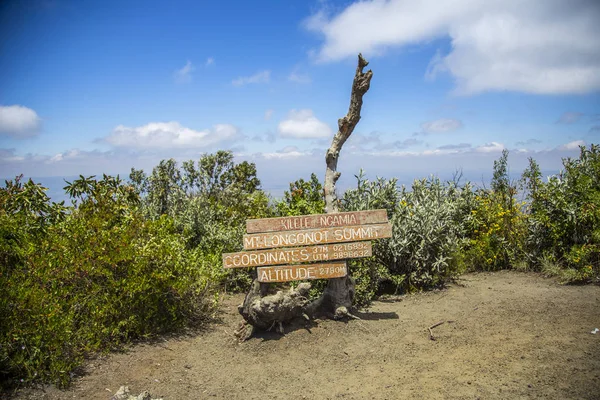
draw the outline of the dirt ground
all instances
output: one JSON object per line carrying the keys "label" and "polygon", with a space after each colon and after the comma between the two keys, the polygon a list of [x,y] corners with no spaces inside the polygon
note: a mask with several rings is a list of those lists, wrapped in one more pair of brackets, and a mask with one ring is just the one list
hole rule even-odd
{"label": "dirt ground", "polygon": [[[600,399],[600,333],[592,334],[593,328],[600,328],[600,286],[561,286],[556,281],[533,274],[501,272],[466,275],[445,290],[398,297],[376,302],[369,309],[357,314],[363,319],[348,322],[318,321],[308,327],[288,327],[285,337],[272,332],[239,344],[233,334],[240,320],[236,307],[242,296],[225,298],[220,322],[210,326],[207,331],[190,337],[165,339],[156,344],[135,346],[125,353],[90,361],[83,376],[76,379],[72,388],[64,392],[52,387],[18,392],[16,399],[108,399],[124,384],[136,395],[146,389],[155,397],[167,399],[439,399],[508,399],[531,398],[558,399]],[[430,339],[429,327],[441,321],[445,322],[431,330],[435,340]]]}

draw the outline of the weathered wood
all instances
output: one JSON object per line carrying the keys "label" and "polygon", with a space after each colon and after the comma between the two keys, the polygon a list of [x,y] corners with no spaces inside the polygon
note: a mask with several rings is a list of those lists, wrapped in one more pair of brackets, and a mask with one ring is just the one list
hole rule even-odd
{"label": "weathered wood", "polygon": [[392,236],[392,230],[390,222],[385,224],[358,225],[352,226],[294,231],[272,232],[244,235],[244,249],[248,250],[274,248],[295,246],[302,245],[314,245],[332,243],[337,243],[388,238]]}
{"label": "weathered wood", "polygon": [[[304,308],[309,301],[308,296],[311,285],[307,282],[302,282],[296,287],[285,292],[281,291],[271,295],[266,295],[261,288],[269,285],[255,280],[252,285],[242,304],[238,306],[238,310],[248,325],[238,331],[242,340],[248,339],[254,331],[254,328],[265,330],[269,330],[273,328],[281,328],[281,324],[301,316],[304,312]],[[250,329],[246,329],[249,325]]]}
{"label": "weathered wood", "polygon": [[283,231],[303,229],[311,229],[332,227],[381,223],[388,222],[387,213],[385,209],[374,210],[311,215],[282,217],[259,219],[251,219],[246,221],[246,232],[249,234],[253,233]]}
{"label": "weathered wood", "polygon": [[338,262],[315,264],[309,264],[267,267],[261,267],[257,269],[258,281],[266,283],[275,282],[282,282],[306,280],[337,278],[347,276],[347,266],[345,261],[343,262]]}
{"label": "weathered wood", "polygon": [[369,240],[360,242],[355,242],[313,246],[290,248],[250,251],[231,253],[224,253],[222,257],[224,268],[241,268],[263,266],[288,264],[356,258],[372,256],[372,244]]}
{"label": "weathered wood", "polygon": [[370,87],[370,82],[373,75],[372,71],[363,72],[363,69],[369,64],[360,53],[358,56],[358,63],[353,82],[350,98],[350,103],[348,111],[346,115],[338,120],[338,131],[334,136],[330,147],[326,153],[326,169],[324,185],[325,203],[326,213],[334,213],[338,212],[337,197],[335,190],[335,185],[341,174],[337,170],[338,159],[343,145],[352,133],[355,127],[361,118],[361,110],[363,102],[363,97]]}
{"label": "weathered wood", "polygon": [[[338,132],[334,135],[331,145],[325,154],[326,168],[324,184],[325,206],[326,213],[334,213],[338,211],[338,201],[335,185],[341,174],[337,170],[338,159],[343,146],[354,130],[361,117],[361,112],[364,94],[369,90],[373,73],[370,69],[366,72],[362,71],[369,63],[359,53],[357,66],[352,86],[349,109],[346,115],[338,120]],[[337,318],[349,315],[349,311],[352,307],[355,290],[353,278],[348,277],[337,279],[330,279],[321,297],[311,304],[310,308],[324,312],[328,312]]]}

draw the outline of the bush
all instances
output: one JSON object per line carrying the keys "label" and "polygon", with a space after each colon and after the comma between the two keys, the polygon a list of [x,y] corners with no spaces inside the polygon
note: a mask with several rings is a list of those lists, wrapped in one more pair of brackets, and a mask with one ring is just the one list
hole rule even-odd
{"label": "bush", "polygon": [[542,182],[540,168],[532,158],[529,166],[523,174],[522,182],[528,196],[528,229],[525,245],[528,262],[533,267],[561,275],[565,282],[581,282],[600,281],[600,146],[592,144],[589,149],[581,145],[579,158],[563,160],[564,169],[556,176],[550,177],[547,182]]}
{"label": "bush", "polygon": [[[382,239],[373,242],[373,257],[349,260],[349,268],[355,281],[355,294],[354,301],[359,306],[367,306],[377,294],[384,282],[391,282],[396,288],[400,287],[404,281],[404,276],[391,274],[388,266],[393,256],[389,253],[389,239]],[[357,182],[357,189],[347,189],[341,201],[342,211],[360,211],[374,209],[386,209],[389,217],[393,215],[398,199],[397,179],[386,180],[378,177],[374,182],[364,178],[364,172],[362,168],[356,176]]]}
{"label": "bush", "polygon": [[165,214],[173,219],[175,230],[185,238],[186,248],[201,252],[205,260],[212,260],[214,270],[221,270],[213,276],[227,290],[244,290],[248,288],[252,280],[248,270],[233,269],[227,270],[222,269],[221,253],[241,251],[246,219],[270,217],[273,213],[269,197],[259,189],[261,183],[256,176],[255,164],[246,162],[234,163],[232,152],[218,150],[217,154],[203,154],[197,162],[185,161],[180,168],[173,159],[161,161],[148,177],[143,171],[132,169],[129,179],[141,197],[141,208],[145,217],[154,221]]}
{"label": "bush", "polygon": [[468,184],[461,188],[454,182],[443,183],[437,178],[432,178],[414,181],[410,192],[404,186],[399,192],[396,179],[387,180],[380,178],[373,181],[366,180],[361,172],[357,177],[357,188],[349,190],[345,193],[342,203],[345,210],[362,210],[380,208],[387,209],[393,228],[393,238],[375,241],[373,257],[353,261],[352,273],[357,283],[357,291],[356,300],[358,304],[367,304],[381,288],[385,284],[390,284],[398,290],[403,291],[431,287],[439,284],[461,272],[461,265],[454,256],[459,250],[464,229],[461,222],[472,208],[473,197],[471,188]]}
{"label": "bush", "polygon": [[[16,234],[17,241],[10,242],[10,235],[3,235],[3,248],[17,249],[14,254],[4,253],[0,278],[3,293],[1,299],[0,357],[4,379],[18,377],[25,381],[53,382],[60,386],[65,386],[87,353],[113,349],[128,341],[178,329],[209,316],[214,305],[211,270],[199,253],[186,249],[181,236],[175,231],[173,222],[167,215],[153,221],[145,221],[136,205],[139,200],[133,189],[116,178],[104,176],[102,181],[84,177],[68,185],[66,191],[79,202],[60,222],[44,225],[44,234]],[[38,225],[38,220],[59,212],[42,213],[49,205],[22,191],[15,194],[4,188],[4,196],[25,204],[34,204],[37,211],[21,218],[22,210],[9,212],[4,208],[2,219],[3,232],[15,231],[14,221],[24,218],[30,222],[24,226]]]}
{"label": "bush", "polygon": [[523,245],[526,229],[525,216],[522,210],[524,204],[517,201],[517,185],[510,181],[508,165],[508,151],[504,150],[500,158],[494,162],[493,175],[491,183],[491,190],[480,189],[476,191],[471,212],[465,220],[465,234],[467,238],[463,247],[464,251],[463,260],[469,270],[483,270],[487,271],[514,268],[522,263],[524,254]]}
{"label": "bush", "polygon": [[312,172],[310,181],[306,181],[302,178],[289,184],[289,191],[284,191],[284,198],[276,202],[275,206],[278,216],[291,216],[317,214],[322,214],[325,210],[325,205],[323,187],[316,175]]}
{"label": "bush", "polygon": [[503,197],[492,191],[480,191],[476,194],[474,208],[468,220],[468,240],[464,247],[464,260],[469,270],[479,270],[490,271],[513,268],[521,262],[523,254],[522,250],[525,231],[525,217],[519,208],[523,205],[512,198],[507,206]]}
{"label": "bush", "polygon": [[394,262],[389,267],[391,272],[405,275],[407,288],[424,288],[436,286],[464,271],[461,264],[457,263],[456,255],[461,249],[464,228],[463,223],[472,207],[473,194],[469,183],[461,188],[454,182],[443,183],[437,178],[432,178],[414,181],[410,193],[403,187],[400,201],[392,219],[394,226],[394,236],[390,244],[390,250],[394,257]]}

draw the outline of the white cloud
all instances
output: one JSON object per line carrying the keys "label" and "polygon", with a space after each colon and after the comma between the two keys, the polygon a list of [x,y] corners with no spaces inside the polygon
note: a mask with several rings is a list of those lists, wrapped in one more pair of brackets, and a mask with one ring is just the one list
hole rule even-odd
{"label": "white cloud", "polygon": [[207,67],[215,64],[215,59],[212,57],[208,57],[205,63],[205,67]]}
{"label": "white cloud", "polygon": [[572,150],[579,149],[579,146],[584,146],[587,144],[582,140],[577,140],[565,144],[559,147],[559,150]]}
{"label": "white cloud", "polygon": [[0,165],[6,163],[16,162],[20,162],[24,160],[24,156],[18,156],[15,154],[15,150],[14,148],[8,149],[0,148]]}
{"label": "white cloud", "polygon": [[[356,175],[361,168],[366,170],[369,180],[379,176],[386,178],[398,177],[400,184],[411,184],[413,179],[426,177],[433,174],[445,179],[452,179],[453,173],[458,170],[464,171],[463,179],[477,183],[491,178],[493,163],[500,156],[498,152],[486,153],[476,152],[475,147],[466,146],[460,152],[428,151],[407,152],[390,149],[381,151],[345,152],[337,168],[342,174],[337,186],[341,192],[350,187],[356,187]],[[54,176],[70,177],[80,175],[120,174],[125,178],[132,167],[149,171],[162,159],[174,158],[179,162],[198,158],[204,151],[181,148],[150,152],[116,148],[108,151],[67,150],[56,155],[18,154],[12,149],[0,149],[0,169],[5,177],[12,177],[16,175],[35,176]],[[272,153],[235,153],[236,162],[244,160],[256,163],[258,174],[263,188],[275,196],[280,196],[289,188],[288,183],[296,180],[300,177],[309,178],[312,171],[322,178],[325,167],[323,148],[311,150],[288,147]],[[518,173],[528,166],[528,158],[533,157],[539,164],[542,171],[557,173],[562,165],[561,160],[567,157],[578,157],[579,149],[563,149],[558,147],[537,151],[526,151],[510,150],[509,163],[512,173]],[[60,194],[64,185],[61,180],[56,188]]]}
{"label": "white cloud", "polygon": [[[382,133],[378,131],[372,131],[367,134],[362,133],[358,132],[353,133],[348,139],[344,147],[352,151],[362,151],[371,148],[378,148],[383,144],[381,139]],[[390,146],[387,142],[385,145]]]}
{"label": "white cloud", "polygon": [[557,123],[568,124],[572,124],[578,122],[584,115],[583,113],[577,112],[564,112],[561,116],[557,121]]}
{"label": "white cloud", "polygon": [[401,140],[396,140],[392,142],[382,140],[382,133],[378,131],[372,131],[366,135],[357,132],[350,136],[345,145],[346,149],[353,153],[387,151],[394,149],[405,149],[423,144],[421,140],[414,138],[408,138]]}
{"label": "white cloud", "polygon": [[72,149],[62,153],[58,153],[51,157],[46,161],[49,163],[56,163],[69,160],[80,159],[83,157],[87,157],[91,152],[83,152],[77,149]]}
{"label": "white cloud", "polygon": [[[401,141],[395,141],[395,142],[391,144],[397,148],[402,149],[403,149],[417,145],[423,144],[421,143],[423,142],[414,138],[409,138]],[[386,143],[384,143],[379,147],[382,148],[382,146],[388,147],[390,145]]]}
{"label": "white cloud", "polygon": [[297,146],[287,146],[280,150],[280,152],[284,153],[297,152],[299,150]]}
{"label": "white cloud", "polygon": [[186,64],[182,68],[175,71],[175,81],[178,83],[188,83],[192,81],[192,73],[195,69],[195,68],[189,59]]}
{"label": "white cloud", "polygon": [[300,73],[297,71],[292,71],[288,77],[289,81],[301,84],[308,84],[312,82],[312,81],[309,75]]}
{"label": "white cloud", "polygon": [[424,133],[441,133],[453,131],[458,129],[462,127],[463,125],[461,121],[454,119],[440,119],[431,121],[421,124],[421,127]]}
{"label": "white cloud", "polygon": [[[17,155],[13,153],[0,151],[0,165],[5,177],[20,175],[40,177],[41,176],[75,176],[80,174],[85,175],[98,175],[103,173],[112,174],[127,174],[131,167],[141,165],[141,157],[127,152],[114,152],[86,151],[71,149],[54,155],[34,154]],[[156,164],[158,160],[154,160],[142,166],[146,168]]]}
{"label": "white cloud", "polygon": [[431,150],[424,150],[423,152],[419,153],[411,153],[412,155],[431,156],[456,154],[460,153],[464,153],[466,152],[461,149],[457,149],[441,148],[442,147]]}
{"label": "white cloud", "polygon": [[264,120],[267,121],[268,121],[272,118],[274,111],[273,109],[267,109],[265,112],[264,116]]}
{"label": "white cloud", "polygon": [[61,153],[57,153],[49,159],[49,162],[59,162],[63,160],[64,159],[64,155]]}
{"label": "white cloud", "polygon": [[491,142],[475,148],[475,152],[485,153],[500,152],[506,148],[503,144],[496,142]]}
{"label": "white cloud", "polygon": [[295,138],[321,138],[330,137],[333,133],[330,127],[325,123],[316,118],[311,109],[303,109],[301,110],[291,110],[287,118],[279,123],[278,128],[279,135],[282,137]]}
{"label": "white cloud", "polygon": [[305,157],[310,155],[310,153],[301,151],[295,146],[286,146],[286,147],[276,152],[261,153],[260,156],[267,160],[280,159],[293,159],[301,157]]}
{"label": "white cloud", "polygon": [[239,77],[232,81],[232,85],[237,86],[242,86],[247,84],[266,83],[270,82],[270,78],[271,70],[262,70],[251,76],[245,77]]}
{"label": "white cloud", "polygon": [[523,141],[519,141],[515,143],[515,145],[520,146],[527,146],[541,144],[542,142],[543,141],[534,138]]}
{"label": "white cloud", "polygon": [[321,33],[326,41],[316,53],[317,60],[327,62],[355,56],[361,51],[368,57],[381,54],[391,48],[430,42],[440,38],[450,38],[452,50],[446,55],[438,53],[431,63],[426,75],[431,78],[442,72],[449,72],[456,80],[458,94],[472,94],[487,91],[518,91],[541,94],[584,93],[600,90],[600,19],[600,2],[593,0],[576,0],[572,2],[561,0],[450,0],[442,2],[435,0],[409,1],[401,0],[355,2],[336,15],[319,12],[305,22],[305,28]]}
{"label": "white cloud", "polygon": [[[494,142],[476,147],[468,143],[463,143],[440,146],[434,149],[414,150],[405,150],[414,144],[422,144],[422,142],[412,139],[408,139],[403,142],[397,142],[396,146],[395,144],[387,145],[383,144],[372,149],[356,149],[352,153],[356,155],[367,155],[375,157],[379,156],[388,157],[403,157],[407,156],[414,157],[421,157],[447,155],[471,155],[492,153],[504,150],[504,145]],[[407,141],[409,145],[401,145]]]}
{"label": "white cloud", "polygon": [[228,124],[218,124],[209,129],[201,131],[197,131],[183,126],[177,122],[154,122],[143,126],[137,127],[128,127],[121,125],[117,126],[109,136],[105,138],[106,142],[116,147],[143,149],[196,148],[204,148],[233,138],[237,136],[238,132],[237,128]]}
{"label": "white cloud", "polygon": [[441,150],[464,151],[469,150],[472,146],[471,144],[467,143],[461,143],[457,144],[453,144],[440,146],[437,148]]}
{"label": "white cloud", "polygon": [[17,138],[22,138],[36,136],[39,132],[41,124],[41,120],[35,111],[26,107],[18,105],[13,105],[9,106],[0,106],[0,135],[4,134],[10,136]]}

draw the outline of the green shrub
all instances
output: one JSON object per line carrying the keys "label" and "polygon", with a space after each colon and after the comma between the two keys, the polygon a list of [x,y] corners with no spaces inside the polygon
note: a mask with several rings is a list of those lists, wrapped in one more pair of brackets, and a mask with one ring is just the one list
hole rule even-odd
{"label": "green shrub", "polygon": [[515,183],[511,182],[509,177],[508,158],[509,152],[505,149],[500,158],[494,162],[493,173],[490,190],[482,189],[476,191],[471,212],[465,220],[466,234],[467,240],[463,242],[463,259],[469,270],[483,270],[488,271],[512,268],[522,264],[524,254],[523,245],[526,229],[525,216],[522,210],[524,203],[516,201],[517,187]]}
{"label": "green shrub", "polygon": [[256,176],[255,164],[246,162],[235,163],[231,152],[219,150],[216,154],[203,154],[197,162],[185,161],[180,168],[173,159],[161,161],[148,177],[143,171],[132,169],[129,179],[141,197],[141,208],[145,217],[154,220],[165,214],[173,219],[176,231],[182,234],[188,249],[201,252],[205,259],[212,260],[214,269],[223,271],[213,276],[227,290],[247,290],[252,280],[249,270],[241,269],[222,270],[221,253],[241,251],[246,220],[252,218],[262,218],[272,216],[274,212],[268,196],[259,189],[261,183]]}
{"label": "green shrub", "polygon": [[463,223],[472,208],[473,193],[469,183],[460,188],[456,182],[442,183],[439,178],[431,177],[430,179],[415,180],[409,193],[403,186],[400,200],[393,216],[394,235],[390,243],[390,252],[394,255],[393,264],[388,266],[392,273],[405,275],[407,288],[425,288],[439,285],[462,272],[464,268],[457,262],[456,255],[461,249],[465,229]]}
{"label": "green shrub", "polygon": [[581,145],[579,158],[575,159],[570,158],[563,160],[563,169],[558,175],[550,177],[547,182],[542,182],[540,168],[532,158],[523,175],[523,184],[528,196],[528,230],[525,245],[528,261],[533,267],[555,272],[568,282],[581,282],[600,281],[600,146],[592,144],[589,148]]}
{"label": "green shrub", "polygon": [[[136,192],[116,178],[104,176],[102,180],[82,178],[73,182],[65,190],[79,202],[63,220],[45,227],[44,234],[24,236],[20,242],[19,259],[4,257],[0,276],[2,280],[0,344],[1,369],[4,378],[49,382],[62,386],[67,385],[75,369],[90,352],[110,350],[134,339],[178,329],[208,317],[214,305],[213,288],[211,282],[213,272],[200,253],[188,250],[170,218],[165,216],[153,221],[145,221],[136,205],[138,201]],[[7,213],[5,207],[2,218],[3,229],[11,229],[10,220],[20,217],[18,212]],[[15,249],[15,243],[4,244]],[[33,198],[22,198],[25,203]]]}
{"label": "green shrub", "polygon": [[503,198],[493,191],[479,191],[475,198],[475,205],[467,221],[468,230],[467,234],[468,240],[463,247],[464,253],[464,260],[469,270],[481,270],[488,271],[512,268],[522,260],[522,250],[525,231],[525,217],[520,208],[522,204],[512,199],[507,208]]}
{"label": "green shrub", "polygon": [[[373,242],[373,257],[357,259],[349,261],[349,268],[355,281],[355,295],[354,300],[357,306],[366,306],[375,298],[383,282],[392,282],[398,289],[404,281],[404,276],[391,274],[388,265],[392,262],[393,256],[389,250],[389,239],[382,239]],[[360,211],[374,209],[386,209],[389,217],[393,215],[398,199],[397,179],[386,180],[378,177],[374,182],[366,179],[362,168],[356,176],[358,186],[354,189],[348,189],[341,200],[342,211]]]}
{"label": "green shrub", "polygon": [[279,216],[294,216],[301,215],[320,214],[324,213],[325,207],[324,194],[322,185],[316,175],[312,172],[310,181],[306,181],[302,178],[289,184],[289,191],[285,191],[283,199],[275,203],[275,207]]}
{"label": "green shrub", "polygon": [[443,183],[437,178],[415,180],[410,191],[403,187],[398,191],[396,179],[385,180],[381,178],[371,181],[365,179],[362,172],[357,177],[357,188],[349,190],[345,193],[342,203],[344,210],[361,210],[385,208],[393,226],[393,238],[375,241],[374,246],[374,254],[372,258],[354,260],[352,264],[352,273],[356,280],[356,300],[359,305],[367,304],[381,288],[384,284],[395,287],[397,291],[403,291],[431,287],[442,283],[447,279],[460,273],[462,265],[454,257],[459,250],[464,229],[462,221],[471,211],[473,200],[473,195],[470,184],[460,188],[456,182]]}

